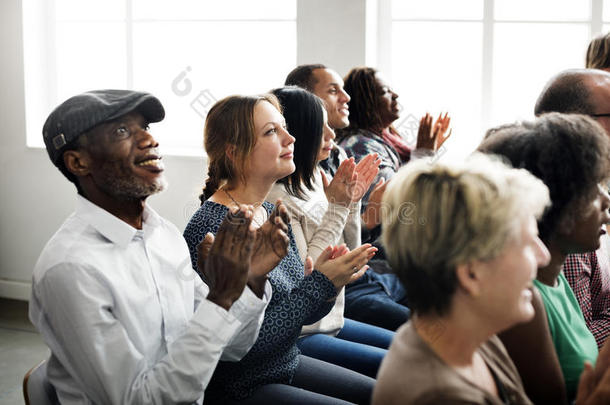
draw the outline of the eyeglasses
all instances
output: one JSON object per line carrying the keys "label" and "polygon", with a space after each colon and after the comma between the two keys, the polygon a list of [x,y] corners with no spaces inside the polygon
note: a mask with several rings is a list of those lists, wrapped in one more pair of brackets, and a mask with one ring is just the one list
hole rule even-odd
{"label": "eyeglasses", "polygon": [[589,116],[594,117],[610,117],[610,113],[605,113],[601,114],[588,114]]}

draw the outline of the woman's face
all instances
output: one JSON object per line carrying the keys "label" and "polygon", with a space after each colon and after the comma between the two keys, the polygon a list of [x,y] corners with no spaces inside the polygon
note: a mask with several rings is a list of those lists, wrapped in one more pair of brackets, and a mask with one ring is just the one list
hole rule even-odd
{"label": "woman's face", "polygon": [[334,145],[335,134],[332,128],[329,126],[327,113],[325,109],[323,109],[324,121],[322,137],[322,141],[320,147],[317,157],[317,162],[323,161],[329,157]]}
{"label": "woman's face", "polygon": [[379,114],[384,128],[390,125],[399,118],[399,109],[397,101],[398,96],[390,87],[379,73],[375,73],[376,83],[376,90],[379,97]]}
{"label": "woman's face", "polygon": [[270,103],[266,101],[260,101],[255,105],[254,112],[254,121],[256,141],[252,151],[246,164],[246,177],[248,181],[252,181],[254,177],[259,180],[274,182],[294,172],[295,168],[293,160],[293,150],[295,138],[290,135],[286,130],[285,120],[280,112]]}
{"label": "woman's face", "polygon": [[480,298],[481,310],[491,322],[496,322],[500,331],[515,324],[531,320],[534,315],[534,308],[532,304],[533,281],[536,277],[538,267],[546,266],[550,260],[550,253],[538,236],[537,222],[533,215],[521,220],[519,226],[520,230],[515,238],[508,242],[503,252],[497,257],[489,261],[483,262],[484,267],[481,272],[481,294]]}
{"label": "woman's face", "polygon": [[559,239],[562,252],[567,254],[574,253],[581,253],[593,251],[599,248],[600,244],[600,236],[606,233],[605,226],[610,220],[610,216],[608,210],[610,207],[610,199],[606,186],[598,185],[596,191],[590,194],[593,196],[584,204],[574,216],[573,225],[568,232],[563,232],[559,231]]}

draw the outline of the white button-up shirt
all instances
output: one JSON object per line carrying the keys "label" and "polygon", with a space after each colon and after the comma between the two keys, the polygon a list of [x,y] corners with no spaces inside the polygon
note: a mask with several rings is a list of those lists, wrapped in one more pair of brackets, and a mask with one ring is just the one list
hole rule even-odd
{"label": "white button-up shirt", "polygon": [[204,392],[219,359],[236,361],[245,355],[256,340],[272,288],[267,281],[264,300],[258,299],[248,287],[228,312],[205,298],[209,290],[192,269],[187,245],[175,226],[162,218],[147,206],[144,211],[142,230],[138,230],[78,195],[76,212],[69,217],[45,247],[34,269],[30,314],[30,318],[52,351],[48,366],[49,379],[56,389],[61,404],[165,404],[202,402]]}

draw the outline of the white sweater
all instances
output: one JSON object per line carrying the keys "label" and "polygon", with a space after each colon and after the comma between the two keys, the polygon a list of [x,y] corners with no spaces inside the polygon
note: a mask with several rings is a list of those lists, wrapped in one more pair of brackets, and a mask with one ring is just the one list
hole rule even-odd
{"label": "white sweater", "polygon": [[[322,179],[318,167],[314,177],[314,190],[305,190],[305,199],[299,199],[287,193],[283,184],[275,183],[266,200],[274,204],[280,197],[288,209],[291,219],[291,225],[300,257],[303,262],[308,255],[315,261],[327,246],[345,243],[350,250],[360,246],[360,204],[354,204],[350,209],[336,204],[329,204],[323,189]],[[336,336],[344,325],[344,317],[345,293],[343,288],[338,295],[333,309],[322,319],[314,324],[303,326],[301,336],[309,335],[315,333],[321,333]]]}

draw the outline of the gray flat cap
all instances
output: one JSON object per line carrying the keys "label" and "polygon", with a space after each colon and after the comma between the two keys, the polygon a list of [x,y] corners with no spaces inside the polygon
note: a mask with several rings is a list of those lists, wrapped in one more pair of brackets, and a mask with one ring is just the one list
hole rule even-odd
{"label": "gray flat cap", "polygon": [[149,93],[126,90],[96,90],[77,95],[70,98],[54,109],[47,119],[43,127],[43,138],[51,161],[57,166],[67,145],[84,133],[99,125],[117,118],[133,111],[138,111],[151,123],[160,121],[164,118],[165,112],[161,102],[155,97]]}

